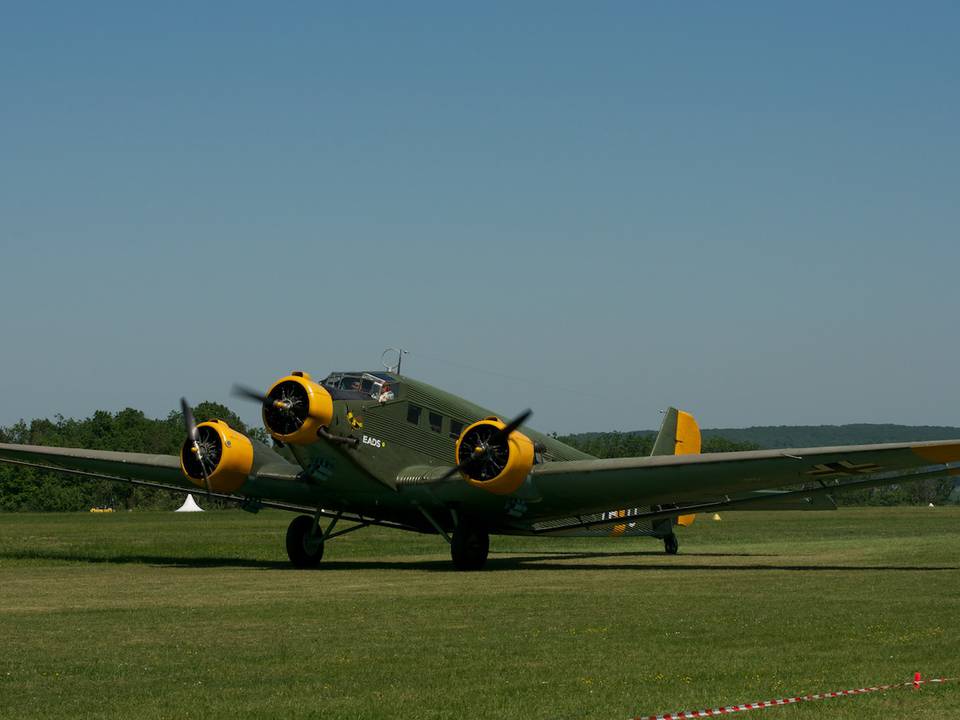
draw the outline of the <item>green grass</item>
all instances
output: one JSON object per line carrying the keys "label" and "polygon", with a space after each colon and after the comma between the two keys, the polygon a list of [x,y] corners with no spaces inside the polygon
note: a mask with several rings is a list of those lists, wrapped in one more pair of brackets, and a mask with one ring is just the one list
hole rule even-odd
{"label": "green grass", "polygon": [[[78,717],[503,718],[626,718],[637,715],[908,680],[913,674],[960,676],[960,508],[872,508],[823,513],[734,513],[681,530],[681,555],[667,558],[649,538],[622,540],[494,538],[488,571],[467,574],[450,571],[446,544],[434,537],[370,529],[333,540],[319,572],[288,569],[282,535],[291,516],[279,513],[1,515],[0,535],[0,716],[14,718]],[[915,692],[910,689],[751,713],[764,718],[942,718],[960,715],[960,682]]]}

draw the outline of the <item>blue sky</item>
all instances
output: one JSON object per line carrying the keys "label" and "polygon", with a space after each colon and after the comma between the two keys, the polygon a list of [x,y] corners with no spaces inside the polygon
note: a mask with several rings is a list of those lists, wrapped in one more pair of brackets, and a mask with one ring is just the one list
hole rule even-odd
{"label": "blue sky", "polygon": [[956,333],[960,152],[956,4],[874,3],[548,3],[455,4],[183,3],[38,3],[5,7],[0,32],[0,271],[0,422],[131,406],[165,416],[180,398],[226,400],[233,381],[265,387],[284,372],[377,367],[384,346],[404,346],[407,372],[507,414],[531,406],[538,429],[560,432],[654,427],[669,403],[692,410],[705,426],[864,422],[960,424]]}

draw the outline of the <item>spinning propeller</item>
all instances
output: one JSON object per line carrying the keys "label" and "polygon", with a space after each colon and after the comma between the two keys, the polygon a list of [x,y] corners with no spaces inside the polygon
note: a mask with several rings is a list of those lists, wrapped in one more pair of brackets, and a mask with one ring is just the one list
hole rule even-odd
{"label": "spinning propeller", "polygon": [[286,435],[297,431],[310,417],[325,425],[330,419],[311,412],[309,396],[300,384],[280,382],[267,394],[239,384],[234,384],[232,392],[236,396],[257,402],[262,406],[265,422],[270,430],[280,435]]}
{"label": "spinning propeller", "polygon": [[266,407],[275,407],[278,409],[289,409],[289,404],[283,400],[279,399],[275,400],[263,393],[243,385],[238,384],[234,384],[232,390],[233,395],[257,402]]}
{"label": "spinning propeller", "polygon": [[[277,442],[295,445],[306,445],[316,441],[319,436],[335,443],[358,446],[358,438],[335,436],[328,431],[334,416],[333,399],[340,399],[342,391],[321,385],[313,381],[307,373],[296,371],[274,383],[266,394],[236,383],[233,388],[234,395],[259,403],[262,409],[264,424]],[[358,393],[351,393],[349,399],[357,399]]]}

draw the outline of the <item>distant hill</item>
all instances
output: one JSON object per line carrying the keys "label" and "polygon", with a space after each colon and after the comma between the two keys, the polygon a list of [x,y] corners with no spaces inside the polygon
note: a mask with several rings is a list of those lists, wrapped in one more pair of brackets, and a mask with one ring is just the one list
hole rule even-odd
{"label": "distant hill", "polygon": [[[759,426],[744,428],[706,428],[702,430],[703,439],[722,438],[733,443],[757,446],[761,448],[789,448],[935,440],[960,439],[960,427],[942,426],[914,426],[890,424],[864,424],[804,426]],[[586,444],[603,437],[613,435],[624,437],[652,437],[656,435],[656,430],[638,430],[620,433],[582,433],[565,436],[576,444]]]}
{"label": "distant hill", "polygon": [[960,439],[960,428],[947,426],[913,426],[890,424],[850,424],[844,425],[794,426],[760,426],[745,428],[714,428],[702,430],[705,438],[720,436],[734,442],[748,442],[757,444],[762,448],[779,448],[869,444],[934,440]]}

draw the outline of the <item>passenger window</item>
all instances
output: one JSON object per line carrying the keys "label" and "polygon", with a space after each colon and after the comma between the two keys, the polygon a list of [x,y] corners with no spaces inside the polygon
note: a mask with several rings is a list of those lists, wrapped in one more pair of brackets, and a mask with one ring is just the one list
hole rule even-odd
{"label": "passenger window", "polygon": [[422,411],[420,407],[412,404],[409,404],[407,412],[407,420],[411,423],[417,425],[419,424]]}
{"label": "passenger window", "polygon": [[465,425],[461,422],[454,420],[450,420],[450,430],[449,434],[452,439],[457,440],[461,435]]}
{"label": "passenger window", "polygon": [[442,431],[442,416],[436,413],[430,412],[428,416],[430,428],[433,431],[439,433]]}

